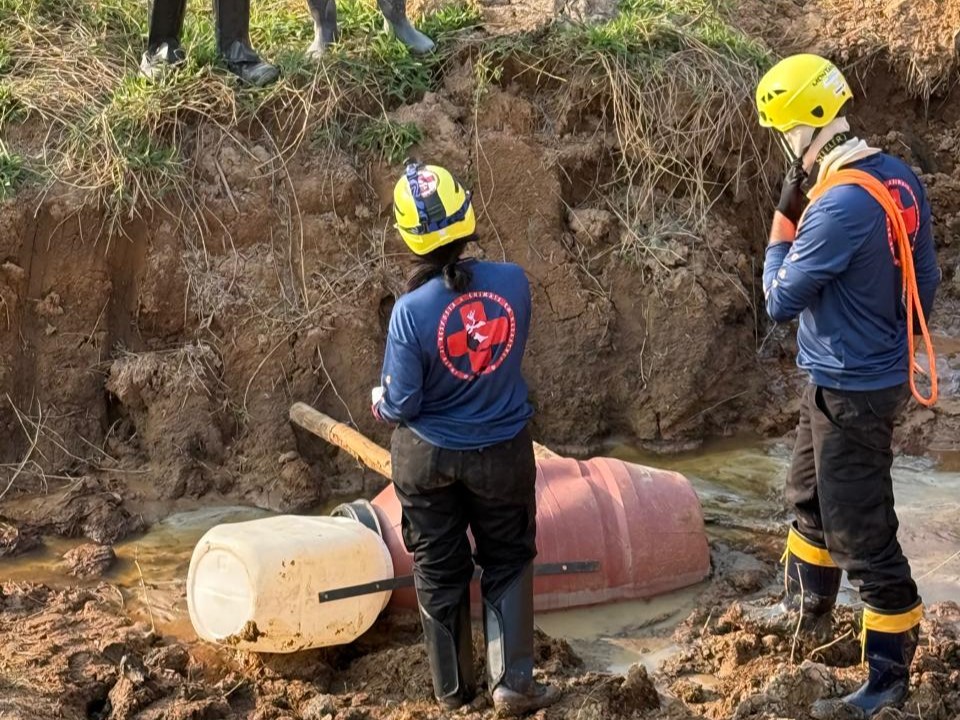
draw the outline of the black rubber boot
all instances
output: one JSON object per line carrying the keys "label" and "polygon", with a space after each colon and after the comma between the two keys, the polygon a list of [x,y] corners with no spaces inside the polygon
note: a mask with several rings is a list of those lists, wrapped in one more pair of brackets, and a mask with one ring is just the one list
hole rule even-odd
{"label": "black rubber boot", "polygon": [[836,603],[842,577],[842,570],[833,565],[825,548],[814,543],[799,533],[795,527],[790,527],[785,560],[784,580],[785,590],[782,600],[772,607],[760,607],[744,606],[746,618],[767,629],[793,634],[799,625],[800,630],[818,641],[828,641],[832,632],[832,611]]}
{"label": "black rubber boot", "polygon": [[146,77],[153,79],[170,67],[180,65],[185,59],[185,53],[181,46],[180,41],[186,6],[186,0],[156,0],[151,4],[147,49],[143,54],[140,65],[140,73]]}
{"label": "black rubber boot", "polygon": [[214,0],[214,9],[218,51],[226,63],[229,70],[247,84],[258,87],[266,86],[276,81],[279,76],[279,68],[262,60],[252,48],[249,37],[250,0]]}
{"label": "black rubber boot", "polygon": [[426,649],[432,675],[435,697],[446,710],[454,710],[472,701],[476,693],[476,680],[474,671],[469,592],[466,591],[450,628],[446,626],[428,613],[421,604],[420,611]]}
{"label": "black rubber boot", "polygon": [[533,566],[529,564],[496,602],[484,601],[484,628],[487,650],[487,667],[494,705],[498,712],[505,715],[518,716],[550,706],[559,699],[559,692],[554,686],[538,684],[533,678],[534,657]]}
{"label": "black rubber boot", "polygon": [[434,50],[435,44],[430,38],[416,29],[410,22],[406,14],[406,0],[378,0],[378,5],[384,17],[398,39],[410,49],[414,54],[426,54]]}
{"label": "black rubber boot", "polygon": [[874,629],[878,626],[891,630],[920,619],[923,608],[919,605],[909,611],[898,613],[884,613],[870,609],[866,609],[864,619],[865,629],[864,652],[868,667],[868,680],[860,689],[843,699],[843,703],[857,708],[867,717],[871,717],[884,708],[898,706],[903,702],[909,690],[909,672],[919,641],[919,623],[899,632],[890,632]]}
{"label": "black rubber boot", "polygon": [[335,0],[308,0],[309,9],[314,22],[314,39],[307,50],[307,54],[315,58],[319,57],[329,45],[339,40],[337,9]]}

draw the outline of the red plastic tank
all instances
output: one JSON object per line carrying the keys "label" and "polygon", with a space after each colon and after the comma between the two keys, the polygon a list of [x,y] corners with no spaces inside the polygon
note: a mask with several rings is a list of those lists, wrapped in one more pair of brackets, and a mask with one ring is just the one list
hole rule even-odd
{"label": "red plastic tank", "polygon": [[[680,474],[602,457],[583,461],[557,457],[537,460],[537,564],[599,561],[599,570],[585,573],[538,575],[535,579],[535,608],[539,611],[575,607],[628,599],[647,598],[697,583],[709,574],[710,560],[701,505],[688,480]],[[412,556],[405,550],[401,535],[401,509],[392,483],[372,501],[380,522],[382,535],[391,553],[396,576],[412,574]],[[390,605],[416,609],[415,592],[411,587],[394,591]],[[479,610],[479,586],[473,585],[474,613]]]}

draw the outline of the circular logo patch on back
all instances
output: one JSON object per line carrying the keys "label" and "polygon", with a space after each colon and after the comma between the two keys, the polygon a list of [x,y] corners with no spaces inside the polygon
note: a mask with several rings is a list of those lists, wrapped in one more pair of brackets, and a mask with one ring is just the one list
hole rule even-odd
{"label": "circular logo patch on back", "polygon": [[477,291],[460,295],[444,309],[438,328],[437,343],[440,357],[446,368],[459,379],[468,380],[496,371],[508,356],[514,344],[516,333],[516,323],[513,309],[505,299],[493,292]]}

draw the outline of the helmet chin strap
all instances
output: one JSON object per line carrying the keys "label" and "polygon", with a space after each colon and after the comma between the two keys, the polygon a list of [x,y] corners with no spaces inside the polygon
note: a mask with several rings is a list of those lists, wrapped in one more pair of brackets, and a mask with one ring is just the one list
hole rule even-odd
{"label": "helmet chin strap", "polygon": [[805,171],[809,172],[813,170],[814,165],[818,164],[829,151],[842,144],[850,138],[850,127],[846,118],[841,116],[836,118],[825,126],[819,129],[808,125],[799,125],[782,134],[778,133],[780,137],[780,145],[791,164],[802,160]]}

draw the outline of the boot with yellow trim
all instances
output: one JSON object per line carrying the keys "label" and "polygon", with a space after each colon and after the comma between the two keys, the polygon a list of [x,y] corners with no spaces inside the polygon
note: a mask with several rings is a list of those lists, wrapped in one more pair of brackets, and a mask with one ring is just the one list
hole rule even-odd
{"label": "boot with yellow trim", "polygon": [[745,618],[769,630],[793,633],[799,624],[800,630],[819,642],[829,640],[832,630],[832,611],[836,603],[843,571],[835,565],[826,548],[810,540],[801,534],[793,523],[788,533],[787,546],[784,555],[784,577],[785,593],[781,602],[772,607],[745,607]]}
{"label": "boot with yellow trim", "polygon": [[886,707],[898,706],[905,698],[909,690],[910,667],[917,648],[919,637],[919,626],[923,613],[923,606],[918,601],[917,605],[909,610],[898,612],[886,612],[867,607],[864,612],[863,653],[868,665],[868,680],[862,687],[842,700],[844,704],[858,708],[868,719]]}

